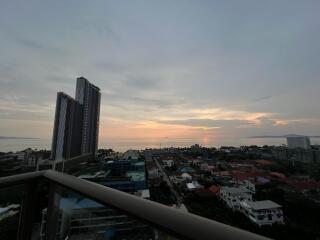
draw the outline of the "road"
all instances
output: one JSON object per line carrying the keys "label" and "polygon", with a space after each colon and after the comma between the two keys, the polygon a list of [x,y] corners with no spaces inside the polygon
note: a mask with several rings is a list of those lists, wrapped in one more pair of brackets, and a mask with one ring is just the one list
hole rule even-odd
{"label": "road", "polygon": [[157,166],[161,173],[163,180],[166,181],[166,182],[174,196],[175,196],[176,200],[176,205],[179,206],[182,204],[183,200],[181,197],[174,188],[172,184],[172,183],[168,177],[166,173],[157,159],[154,159],[155,162]]}

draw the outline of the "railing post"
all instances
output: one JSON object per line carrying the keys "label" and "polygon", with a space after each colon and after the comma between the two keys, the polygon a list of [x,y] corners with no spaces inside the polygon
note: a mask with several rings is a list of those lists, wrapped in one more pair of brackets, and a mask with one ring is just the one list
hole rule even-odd
{"label": "railing post", "polygon": [[37,185],[37,181],[35,180],[31,180],[33,181],[28,182],[25,187],[26,191],[25,196],[22,203],[22,207],[19,224],[17,239],[22,240],[31,239],[35,216],[36,209],[38,198]]}
{"label": "railing post", "polygon": [[50,182],[49,192],[49,196],[47,212],[46,236],[46,240],[54,240],[56,239],[59,221],[59,216],[60,212],[59,207],[61,195],[61,187],[57,184],[53,182]]}

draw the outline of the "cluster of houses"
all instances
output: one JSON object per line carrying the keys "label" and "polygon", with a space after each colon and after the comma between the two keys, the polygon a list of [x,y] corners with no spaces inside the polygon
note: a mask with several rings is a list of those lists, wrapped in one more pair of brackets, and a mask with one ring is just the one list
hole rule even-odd
{"label": "cluster of houses", "polygon": [[242,213],[252,222],[260,226],[278,224],[284,224],[284,218],[282,208],[280,205],[270,200],[254,201],[253,196],[256,192],[256,188],[271,181],[265,177],[265,172],[260,170],[257,165],[266,165],[271,163],[265,160],[258,160],[253,164],[246,163],[240,164],[238,163],[230,164],[231,169],[228,171],[220,173],[221,174],[229,177],[229,186],[223,186],[220,188],[219,197],[228,207],[234,211],[238,211]]}
{"label": "cluster of houses", "polygon": [[25,166],[32,167],[36,167],[39,161],[40,161],[45,158],[47,154],[48,156],[48,153],[44,151],[37,151],[30,148],[27,148],[27,149],[13,153],[10,152],[10,153],[4,155],[3,159],[7,158],[9,160],[16,160],[20,162],[20,164]]}
{"label": "cluster of houses", "polygon": [[194,170],[187,168],[181,168],[177,170],[178,174],[174,176],[169,176],[171,182],[174,183],[174,184],[182,187],[182,185],[184,189],[188,191],[193,191],[200,190],[204,188],[198,181],[197,178],[194,178],[191,173]]}
{"label": "cluster of houses", "polygon": [[[203,157],[196,157],[195,154],[186,153],[181,150],[179,154],[168,152],[164,152],[158,155],[163,168],[167,170],[168,176],[183,197],[188,192],[195,192],[198,196],[208,197],[216,196],[230,208],[235,211],[240,211],[254,223],[260,226],[264,225],[281,224],[285,223],[282,208],[280,205],[270,200],[256,201],[253,198],[256,193],[256,189],[271,182],[276,183],[276,187],[289,191],[293,191],[307,195],[310,190],[316,189],[320,196],[320,183],[304,176],[292,176],[286,177],[283,173],[270,171],[270,166],[275,164],[273,160],[260,159],[250,160],[252,159],[241,160],[237,160],[237,156],[229,160],[218,160],[214,158]],[[153,183],[157,183],[161,181],[161,175],[156,166],[152,165],[148,168],[149,177],[149,181]],[[209,187],[205,184],[209,182],[213,182],[215,184]]]}
{"label": "cluster of houses", "polygon": [[153,161],[146,161],[146,167],[147,173],[148,185],[152,187],[159,187],[160,183],[162,182],[162,175],[160,171],[156,165]]}
{"label": "cluster of houses", "polygon": [[14,152],[2,153],[0,156],[0,161],[1,165],[0,172],[0,176],[5,176],[19,174],[28,171],[34,171],[37,167],[38,163],[49,156],[50,156],[50,151],[40,150],[39,151],[28,148],[22,151]]}
{"label": "cluster of houses", "polygon": [[[252,198],[256,192],[256,187],[271,182],[268,178],[264,177],[264,172],[260,171],[258,165],[266,165],[272,163],[263,159],[253,163],[234,163],[226,167],[229,171],[221,171],[216,168],[218,168],[217,164],[213,164],[206,162],[201,159],[187,159],[186,164],[180,164],[178,165],[174,175],[169,176],[171,182],[178,186],[183,186],[188,191],[193,191],[202,194],[208,193],[220,198],[230,209],[243,213],[246,217],[259,226],[267,225],[280,224],[284,223],[283,211],[280,205],[270,200],[256,201]],[[196,180],[201,178],[198,172],[210,172],[210,176],[215,176],[221,180],[221,184],[212,186],[206,189]],[[172,167],[176,162],[172,160],[163,160],[163,166]],[[224,183],[223,179],[226,179]]]}
{"label": "cluster of houses", "polygon": [[235,211],[240,211],[254,223],[260,226],[267,225],[272,225],[276,223],[280,224],[284,224],[284,219],[282,210],[280,205],[270,200],[256,201],[253,200],[252,191],[246,188],[242,187],[221,187],[219,196],[222,201],[230,208]]}

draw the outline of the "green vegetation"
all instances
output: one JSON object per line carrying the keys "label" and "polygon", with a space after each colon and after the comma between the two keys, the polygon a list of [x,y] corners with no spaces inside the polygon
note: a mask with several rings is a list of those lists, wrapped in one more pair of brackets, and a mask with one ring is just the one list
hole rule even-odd
{"label": "green vegetation", "polygon": [[[308,228],[304,228],[286,224],[284,225],[279,225],[259,227],[251,223],[244,215],[239,212],[234,212],[225,206],[224,207],[223,203],[216,198],[205,198],[207,199],[200,198],[195,195],[192,195],[185,199],[185,204],[190,212],[210,219],[249,231],[275,239],[315,239],[313,240],[319,239],[319,231],[314,231]],[[314,226],[319,225],[318,221],[314,221]],[[300,220],[304,221],[305,217]],[[297,210],[299,211],[299,207]]]}
{"label": "green vegetation", "polygon": [[14,186],[0,189],[0,207],[2,207],[11,204],[21,204],[25,191],[24,189],[24,185],[17,185],[19,186]]}
{"label": "green vegetation", "polygon": [[[213,220],[243,229],[262,235],[275,239],[288,239],[292,240],[299,239],[319,239],[320,235],[320,225],[317,219],[320,213],[318,208],[314,205],[310,205],[310,202],[306,202],[304,198],[303,202],[302,202],[292,196],[288,196],[292,203],[286,202],[289,206],[284,207],[284,213],[292,213],[287,217],[291,219],[289,224],[281,225],[267,226],[259,227],[250,222],[244,215],[239,212],[234,212],[228,208],[217,198],[201,198],[191,193],[189,196],[185,198],[185,204],[190,212]],[[283,197],[281,195],[276,199],[278,200]],[[275,196],[280,192],[274,192]],[[271,197],[270,199],[275,200]]]}
{"label": "green vegetation", "polygon": [[12,240],[17,238],[17,234],[19,221],[19,215],[14,215],[16,216],[9,217],[0,221],[0,239],[3,240]]}
{"label": "green vegetation", "polygon": [[158,187],[152,187],[148,190],[150,190],[150,197],[152,201],[153,201],[167,205],[171,205],[175,203],[176,199],[175,198],[171,192],[169,187],[166,182],[161,182],[160,186]]}
{"label": "green vegetation", "polygon": [[310,235],[310,239],[316,239],[316,236],[320,237],[320,224],[319,220],[320,212],[320,206],[316,203],[308,198],[304,194],[297,192],[293,191],[283,190],[283,185],[279,184],[271,183],[266,185],[262,188],[257,190],[257,194],[254,196],[258,200],[269,199],[276,202],[281,205],[285,216],[286,226],[293,229],[298,232],[302,232],[307,235]]}

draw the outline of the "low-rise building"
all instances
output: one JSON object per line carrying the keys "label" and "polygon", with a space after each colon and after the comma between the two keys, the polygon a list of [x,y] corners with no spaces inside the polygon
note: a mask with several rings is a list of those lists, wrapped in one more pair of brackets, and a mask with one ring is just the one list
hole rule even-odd
{"label": "low-rise building", "polygon": [[159,169],[155,167],[151,168],[149,168],[147,169],[148,175],[148,179],[160,178],[161,176]]}
{"label": "low-rise building", "polygon": [[254,223],[260,226],[265,225],[271,225],[276,223],[281,224],[285,223],[284,222],[283,213],[280,205],[272,201],[268,200],[263,200],[265,201],[242,201],[241,204],[241,211]]}
{"label": "low-rise building", "polygon": [[139,151],[135,150],[129,150],[125,152],[122,157],[123,160],[138,160],[140,157],[140,155]]}
{"label": "low-rise building", "polygon": [[230,208],[234,210],[240,210],[240,202],[243,201],[252,201],[252,195],[250,191],[244,188],[238,187],[240,188],[234,187],[221,187],[220,192],[220,199],[225,202],[226,205]]}
{"label": "low-rise building", "polygon": [[194,171],[194,169],[190,167],[186,166],[182,166],[184,167],[180,167],[178,171],[181,173],[193,173]]}
{"label": "low-rise building", "polygon": [[191,181],[192,180],[192,176],[191,175],[187,173],[183,173],[182,175],[181,173],[181,178],[186,181]]}
{"label": "low-rise building", "polygon": [[179,184],[184,182],[184,179],[180,176],[169,176],[170,181],[175,184]]}
{"label": "low-rise building", "polygon": [[257,193],[256,192],[256,187],[254,179],[250,178],[251,179],[247,179],[243,181],[239,182],[240,187],[244,188],[248,190],[253,194]]}
{"label": "low-rise building", "polygon": [[166,167],[172,167],[174,165],[174,161],[172,160],[164,160],[162,161],[165,168]]}
{"label": "low-rise building", "polygon": [[30,148],[25,149],[16,153],[17,159],[18,160],[22,161],[25,165],[32,167],[38,166],[37,165],[38,162],[40,159],[41,161],[43,156],[38,154]]}
{"label": "low-rise building", "polygon": [[193,191],[199,189],[203,189],[203,186],[202,185],[197,182],[199,181],[192,181],[191,183],[187,183],[186,185],[188,190],[191,191]]}
{"label": "low-rise building", "polygon": [[216,168],[212,165],[207,164],[209,163],[201,163],[200,166],[200,170],[204,171],[208,171],[209,172],[214,170]]}
{"label": "low-rise building", "polygon": [[216,185],[211,185],[208,189],[210,192],[214,194],[214,196],[218,196],[220,193],[220,187]]}

